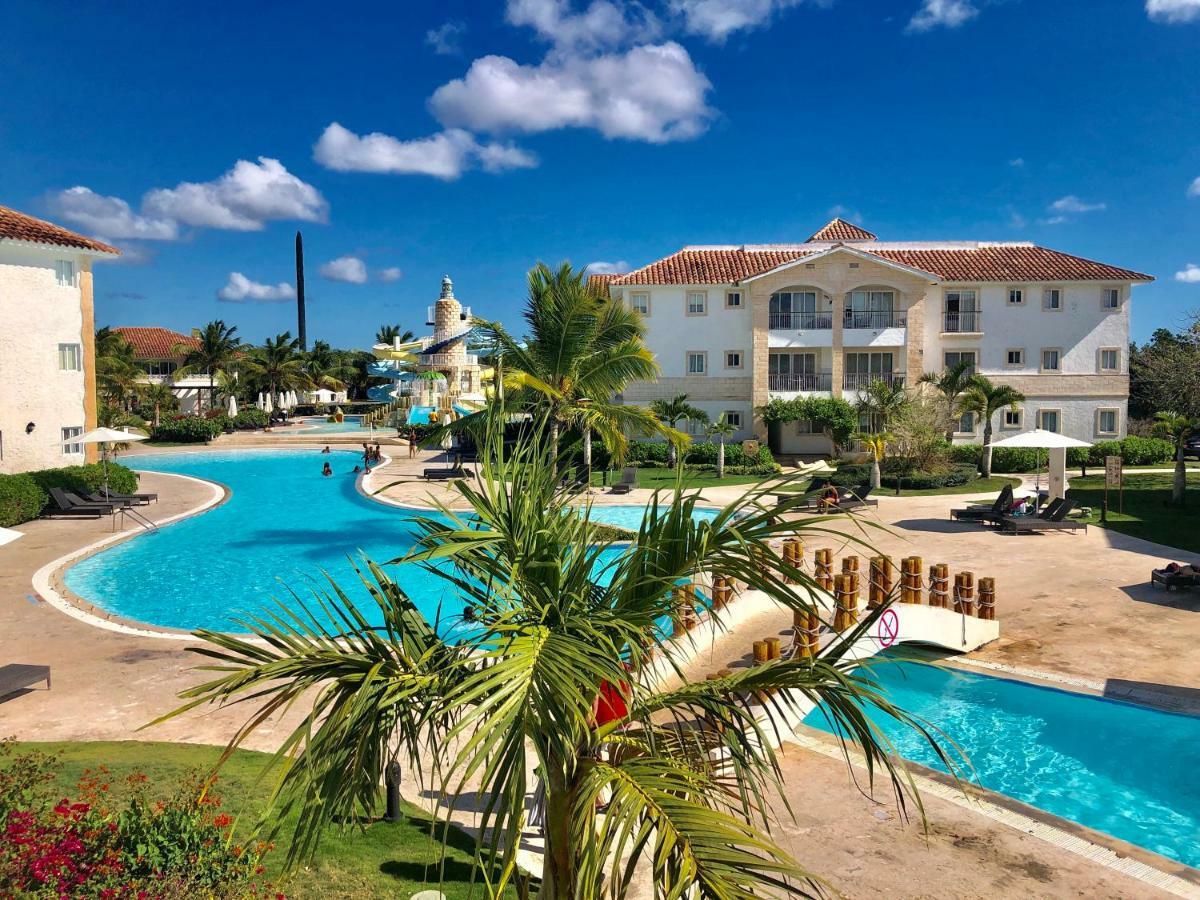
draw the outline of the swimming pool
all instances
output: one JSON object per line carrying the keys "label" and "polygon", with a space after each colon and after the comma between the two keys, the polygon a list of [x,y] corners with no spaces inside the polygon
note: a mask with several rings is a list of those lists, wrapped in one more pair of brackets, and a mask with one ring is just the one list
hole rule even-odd
{"label": "swimming pool", "polygon": [[432,414],[436,408],[432,406],[413,406],[409,411],[407,419],[408,424],[413,425],[426,425],[430,424]]}
{"label": "swimming pool", "polygon": [[[1190,763],[1200,755],[1200,719],[1041,686],[908,661],[882,659],[870,669],[892,703],[938,726],[967,754],[979,785],[1192,866],[1200,866],[1200,784]],[[907,759],[945,771],[935,754],[917,735],[874,710],[868,712]],[[818,708],[805,721],[828,732],[829,727]]]}
{"label": "swimming pool", "polygon": [[[273,450],[140,456],[128,462],[137,469],[191,475],[222,483],[233,491],[228,502],[204,513],[132,539],[78,562],[65,573],[66,586],[75,594],[104,609],[147,624],[173,628],[231,630],[238,615],[258,610],[271,599],[286,596],[285,584],[303,594],[305,584],[319,584],[324,569],[350,594],[357,584],[349,560],[361,551],[381,563],[407,553],[416,539],[410,525],[415,512],[365,499],[356,488],[353,468],[360,460],[358,453],[341,451],[325,455],[314,450]],[[389,574],[405,589],[431,621],[438,616],[456,621],[462,610],[462,600],[444,580],[414,565],[389,566]],[[593,518],[625,527],[637,527],[643,508],[595,506]],[[335,476],[321,477],[321,466],[329,460]],[[702,510],[696,516],[711,518],[716,510]]]}
{"label": "swimming pool", "polygon": [[315,433],[335,433],[356,432],[362,429],[362,416],[352,416],[346,415],[343,422],[329,422],[326,417],[306,417],[299,424],[295,431],[311,435]]}

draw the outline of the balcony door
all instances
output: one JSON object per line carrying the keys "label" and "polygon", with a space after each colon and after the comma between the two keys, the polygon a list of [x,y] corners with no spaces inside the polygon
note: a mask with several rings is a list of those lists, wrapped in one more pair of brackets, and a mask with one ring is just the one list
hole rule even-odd
{"label": "balcony door", "polygon": [[813,353],[770,353],[769,358],[769,389],[779,391],[816,390],[818,378],[817,367],[817,356]]}
{"label": "balcony door", "polygon": [[857,390],[866,389],[873,381],[883,381],[890,384],[894,381],[894,361],[892,352],[853,352],[845,354],[845,387]]}
{"label": "balcony door", "polygon": [[945,331],[949,333],[978,332],[979,307],[978,294],[973,290],[955,290],[945,292]]}
{"label": "balcony door", "polygon": [[829,328],[828,324],[820,324],[817,307],[817,293],[813,291],[804,291],[780,291],[771,296],[769,302],[770,328],[794,329]]}
{"label": "balcony door", "polygon": [[887,290],[855,290],[847,295],[844,316],[844,328],[855,328],[875,329],[892,327],[894,320],[895,292]]}

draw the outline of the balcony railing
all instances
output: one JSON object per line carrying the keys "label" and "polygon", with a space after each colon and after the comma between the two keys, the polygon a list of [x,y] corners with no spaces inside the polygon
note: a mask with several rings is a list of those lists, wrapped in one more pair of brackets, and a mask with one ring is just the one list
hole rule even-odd
{"label": "balcony railing", "polygon": [[845,373],[843,380],[843,388],[847,390],[861,391],[866,389],[874,382],[880,381],[890,386],[903,386],[905,382],[905,373]]}
{"label": "balcony railing", "polygon": [[943,333],[981,333],[981,319],[979,311],[945,311]]}
{"label": "balcony railing", "polygon": [[769,328],[779,330],[828,330],[832,328],[832,313],[800,312],[771,312],[769,316]]}
{"label": "balcony railing", "polygon": [[851,329],[868,329],[877,330],[887,328],[906,326],[906,317],[891,311],[867,311],[845,310],[843,327]]}
{"label": "balcony railing", "polygon": [[831,390],[832,384],[832,373],[775,373],[769,374],[769,390],[777,392],[800,392],[804,391],[827,392]]}

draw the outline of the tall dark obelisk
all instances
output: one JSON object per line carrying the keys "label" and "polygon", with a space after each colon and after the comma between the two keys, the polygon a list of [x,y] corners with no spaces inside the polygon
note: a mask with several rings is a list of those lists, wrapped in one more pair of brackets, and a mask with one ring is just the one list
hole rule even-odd
{"label": "tall dark obelisk", "polygon": [[303,249],[302,236],[300,231],[297,230],[295,244],[297,304],[298,324],[298,337],[301,351],[307,351],[306,328],[305,295]]}

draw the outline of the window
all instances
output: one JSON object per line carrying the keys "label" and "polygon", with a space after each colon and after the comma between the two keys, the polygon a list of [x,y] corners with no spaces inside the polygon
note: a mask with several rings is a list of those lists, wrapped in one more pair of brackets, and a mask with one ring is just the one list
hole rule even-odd
{"label": "window", "polygon": [[974,374],[977,363],[977,360],[975,351],[949,351],[944,354],[944,367],[947,369],[953,368],[963,362],[970,363],[964,373],[969,375]]}
{"label": "window", "polygon": [[1060,414],[1058,410],[1051,410],[1043,409],[1038,411],[1037,418],[1037,427],[1046,431],[1059,432],[1060,428]]}
{"label": "window", "polygon": [[56,266],[56,281],[59,286],[74,287],[76,283],[75,262],[68,260],[57,260],[55,264]]}
{"label": "window", "polygon": [[1015,367],[1024,365],[1025,361],[1025,350],[1022,348],[1011,348],[1006,351],[1006,365]]}
{"label": "window", "polygon": [[1120,370],[1120,351],[1116,348],[1103,348],[1099,350],[1099,369],[1103,372],[1115,372]]}
{"label": "window", "polygon": [[961,417],[956,426],[956,433],[973,434],[975,430],[975,417],[973,412],[965,412]]}
{"label": "window", "polygon": [[980,331],[979,305],[977,292],[972,289],[955,289],[946,291],[944,297],[944,333],[976,333]]}
{"label": "window", "polygon": [[895,305],[895,292],[888,290],[856,290],[848,293],[844,310],[844,327],[874,329],[892,327],[895,323],[894,313]]}
{"label": "window", "polygon": [[731,309],[738,309],[742,308],[742,291],[727,291],[725,295],[725,307]]}
{"label": "window", "polygon": [[1048,288],[1043,291],[1043,308],[1046,310],[1058,311],[1062,309],[1062,290],[1055,288]]}
{"label": "window", "polygon": [[1057,372],[1061,370],[1061,349],[1049,348],[1041,350],[1041,372]]}
{"label": "window", "polygon": [[177,367],[176,362],[169,360],[147,360],[142,362],[141,367],[148,375],[155,376],[168,376],[173,375]]}
{"label": "window", "polygon": [[1099,435],[1116,435],[1118,432],[1118,417],[1119,411],[1116,409],[1098,409],[1096,420],[1096,433]]}
{"label": "window", "polygon": [[889,352],[850,352],[845,354],[844,377],[844,387],[849,389],[864,390],[874,381],[883,381],[891,385],[897,379],[893,372],[893,354]]}
{"label": "window", "polygon": [[70,440],[81,435],[83,431],[83,427],[65,427],[61,429],[61,433],[64,455],[73,454],[79,454],[83,453],[83,448],[82,444],[76,443],[69,443]]}
{"label": "window", "polygon": [[743,424],[742,419],[742,413],[739,411],[725,411],[723,415],[726,423],[737,429],[741,429]]}
{"label": "window", "polygon": [[741,351],[726,351],[725,356],[725,368],[730,369],[739,369],[743,368],[743,360]]}
{"label": "window", "polygon": [[685,419],[682,423],[684,432],[692,436],[699,436],[704,432],[705,426],[705,422],[691,419]]}
{"label": "window", "polygon": [[1023,411],[1019,409],[1006,409],[1003,411],[1002,428],[1007,429],[1020,430],[1023,425]]}
{"label": "window", "polygon": [[813,423],[812,420],[806,419],[801,419],[796,421],[796,434],[801,435],[810,435],[814,433]]}
{"label": "window", "polygon": [[687,292],[686,309],[687,315],[706,315],[707,311],[707,296],[706,292]]}
{"label": "window", "polygon": [[769,298],[769,327],[788,330],[819,329],[828,329],[832,327],[832,315],[827,306],[824,310],[818,310],[818,295],[816,291],[792,290],[776,292]]}
{"label": "window", "polygon": [[646,316],[650,315],[650,296],[648,292],[634,292],[630,294],[630,308]]}
{"label": "window", "polygon": [[686,370],[688,375],[705,375],[707,370],[707,352],[697,351],[688,351],[686,357]]}
{"label": "window", "polygon": [[1119,288],[1104,288],[1102,291],[1102,308],[1108,310],[1119,309],[1121,301],[1121,292]]}
{"label": "window", "polygon": [[1009,306],[1024,305],[1024,292],[1022,288],[1009,288],[1007,296],[1007,302]]}
{"label": "window", "polygon": [[59,369],[62,371],[82,371],[82,352],[81,345],[70,343],[60,343],[58,346],[58,355]]}

